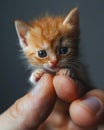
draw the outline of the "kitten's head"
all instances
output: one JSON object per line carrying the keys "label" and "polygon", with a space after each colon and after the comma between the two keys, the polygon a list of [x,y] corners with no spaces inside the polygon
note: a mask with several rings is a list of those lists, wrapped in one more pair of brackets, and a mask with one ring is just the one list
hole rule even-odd
{"label": "kitten's head", "polygon": [[55,72],[61,68],[68,66],[69,62],[75,59],[78,55],[78,45],[79,29],[79,20],[77,7],[70,12],[69,13],[66,18],[60,17],[45,17],[34,21],[29,24],[23,23],[25,22],[19,21],[17,20],[15,23],[16,28],[20,43],[21,46],[26,57],[31,64],[32,66],[37,67],[43,68],[53,72]]}

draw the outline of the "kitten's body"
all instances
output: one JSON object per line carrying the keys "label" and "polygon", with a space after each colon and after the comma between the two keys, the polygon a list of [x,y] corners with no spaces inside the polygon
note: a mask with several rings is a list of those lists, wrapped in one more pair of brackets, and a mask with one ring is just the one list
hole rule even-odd
{"label": "kitten's body", "polygon": [[[46,72],[54,74],[60,74],[64,75],[69,76],[76,80],[76,82],[80,82],[85,85],[84,92],[88,90],[89,88],[88,84],[87,83],[87,79],[84,68],[80,62],[79,61],[79,50],[78,46],[79,40],[79,23],[78,10],[75,8],[70,12],[66,18],[62,17],[45,17],[34,21],[29,24],[28,25],[23,22],[19,21],[16,21],[16,28],[17,32],[20,42],[20,44],[26,57],[31,64],[34,69],[30,77],[30,81],[34,84],[39,80],[42,75]],[[61,108],[63,108],[63,103],[59,103]],[[54,110],[58,112],[58,109]]]}

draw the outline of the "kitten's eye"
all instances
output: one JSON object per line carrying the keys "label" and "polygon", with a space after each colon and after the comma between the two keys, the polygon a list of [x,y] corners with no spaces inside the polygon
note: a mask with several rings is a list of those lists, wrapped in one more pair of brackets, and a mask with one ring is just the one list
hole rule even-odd
{"label": "kitten's eye", "polygon": [[63,55],[64,54],[68,53],[68,48],[66,47],[61,47],[59,51],[59,54]]}
{"label": "kitten's eye", "polygon": [[42,50],[38,51],[38,56],[42,58],[46,57],[47,56],[47,52],[45,50]]}

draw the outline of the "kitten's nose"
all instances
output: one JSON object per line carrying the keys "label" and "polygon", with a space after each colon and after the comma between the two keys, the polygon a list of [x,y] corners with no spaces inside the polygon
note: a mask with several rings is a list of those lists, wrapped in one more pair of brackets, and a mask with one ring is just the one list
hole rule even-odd
{"label": "kitten's nose", "polygon": [[51,67],[55,67],[57,64],[57,60],[53,60],[55,61],[50,61]]}

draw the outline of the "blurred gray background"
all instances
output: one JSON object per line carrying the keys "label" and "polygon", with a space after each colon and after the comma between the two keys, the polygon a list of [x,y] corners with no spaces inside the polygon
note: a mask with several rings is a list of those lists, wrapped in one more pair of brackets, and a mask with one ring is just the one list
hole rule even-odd
{"label": "blurred gray background", "polygon": [[26,68],[23,62],[20,57],[20,51],[19,53],[20,48],[18,42],[18,40],[14,25],[14,21],[15,19],[19,19],[23,20],[27,22],[32,19],[41,16],[47,12],[51,14],[67,14],[71,9],[75,7],[79,7],[80,17],[81,38],[81,42],[80,46],[82,55],[82,59],[84,63],[88,66],[89,74],[94,85],[98,88],[104,88],[104,0],[51,0],[1,0],[0,3],[0,113],[2,112],[10,106],[14,101],[22,96],[29,90],[30,86],[28,82],[28,78],[30,74],[30,73]]}

